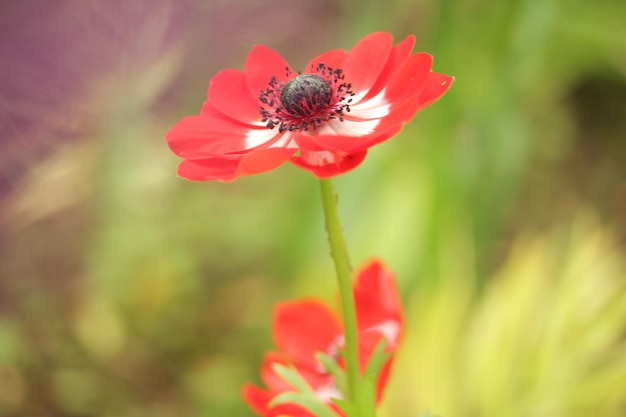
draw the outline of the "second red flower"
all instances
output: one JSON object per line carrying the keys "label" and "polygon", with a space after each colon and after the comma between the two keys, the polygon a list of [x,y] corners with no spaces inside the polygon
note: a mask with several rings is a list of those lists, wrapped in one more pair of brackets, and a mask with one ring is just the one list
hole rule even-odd
{"label": "second red flower", "polygon": [[[286,403],[271,407],[271,400],[281,393],[294,389],[277,375],[273,368],[276,364],[293,365],[310,386],[318,399],[334,409],[338,415],[344,415],[332,402],[332,398],[343,398],[334,378],[315,357],[316,353],[324,353],[341,363],[340,353],[343,348],[343,330],[341,322],[330,307],[316,299],[280,303],[275,310],[273,328],[275,341],[280,351],[266,354],[261,371],[261,376],[268,389],[262,389],[249,384],[244,387],[244,396],[251,408],[264,417],[288,416],[297,417],[312,417],[311,413],[296,404]],[[384,338],[387,343],[387,351],[393,353],[398,348],[403,326],[403,315],[393,273],[378,260],[369,263],[358,272],[353,289],[357,313],[360,363],[361,370],[365,369],[378,343]],[[385,364],[377,380],[377,399],[380,400],[390,372],[392,357]]]}

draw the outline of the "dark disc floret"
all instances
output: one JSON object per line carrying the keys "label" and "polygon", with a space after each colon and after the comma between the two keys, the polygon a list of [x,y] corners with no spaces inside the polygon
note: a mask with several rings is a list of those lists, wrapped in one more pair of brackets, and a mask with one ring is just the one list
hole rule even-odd
{"label": "dark disc floret", "polygon": [[351,84],[344,82],[343,70],[330,68],[321,62],[308,73],[300,73],[294,77],[292,72],[287,68],[288,82],[278,82],[277,77],[272,77],[267,88],[261,91],[259,98],[264,105],[260,109],[262,120],[271,129],[278,126],[280,132],[287,131],[316,129],[322,126],[323,122],[333,119],[343,121],[344,113],[350,111],[350,104],[354,95],[351,90]]}
{"label": "dark disc floret", "polygon": [[331,103],[332,95],[330,84],[323,78],[315,74],[300,74],[288,82],[284,87],[280,95],[280,102],[284,109],[290,114],[294,116],[309,117],[320,111],[322,111]]}

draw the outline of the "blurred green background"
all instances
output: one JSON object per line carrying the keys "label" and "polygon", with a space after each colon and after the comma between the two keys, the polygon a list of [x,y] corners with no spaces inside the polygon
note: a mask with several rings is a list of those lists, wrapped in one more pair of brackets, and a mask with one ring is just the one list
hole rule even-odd
{"label": "blurred green background", "polygon": [[210,77],[224,67],[242,68],[247,53],[255,43],[274,47],[298,69],[313,55],[336,47],[350,48],[359,38],[378,29],[393,33],[397,40],[415,33],[418,49],[435,55],[435,70],[456,76],[454,86],[438,103],[420,113],[397,138],[373,149],[362,167],[336,180],[346,236],[355,266],[379,255],[397,273],[409,321],[380,417],[415,417],[428,410],[440,416],[614,417],[626,415],[626,4],[620,0],[438,0],[323,0],[307,2],[280,0],[24,1],[0,4],[0,416],[173,416],[253,416],[239,396],[243,382],[257,382],[261,354],[272,347],[269,324],[276,301],[312,295],[334,301],[335,284],[323,228],[317,182],[310,174],[288,165],[266,174],[229,183],[191,183],[175,177],[178,160],[165,145],[164,134],[179,118],[199,112]]}

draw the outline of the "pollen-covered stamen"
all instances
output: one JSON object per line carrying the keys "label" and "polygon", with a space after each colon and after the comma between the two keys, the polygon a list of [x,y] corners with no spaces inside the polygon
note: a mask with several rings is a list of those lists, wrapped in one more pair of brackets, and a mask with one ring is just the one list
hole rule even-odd
{"label": "pollen-covered stamen", "polygon": [[344,82],[343,70],[330,68],[320,62],[317,66],[312,66],[309,73],[294,75],[287,67],[286,76],[291,79],[286,83],[278,81],[276,77],[272,77],[267,88],[260,92],[259,100],[268,107],[261,106],[260,110],[262,121],[271,129],[278,126],[280,132],[288,131],[316,129],[322,126],[324,122],[334,119],[344,120],[344,112],[350,112],[350,104],[354,95],[351,89],[351,84]]}

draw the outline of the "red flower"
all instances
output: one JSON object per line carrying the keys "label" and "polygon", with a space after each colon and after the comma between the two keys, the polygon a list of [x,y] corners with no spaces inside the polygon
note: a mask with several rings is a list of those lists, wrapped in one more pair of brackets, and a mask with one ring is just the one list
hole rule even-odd
{"label": "red flower", "polygon": [[368,148],[392,137],[420,110],[434,102],[445,93],[453,81],[452,77],[431,71],[433,59],[428,53],[411,53],[416,38],[409,36],[394,47],[391,34],[380,32],[365,37],[349,52],[337,49],[319,55],[309,62],[304,73],[294,72],[286,61],[276,52],[266,46],[255,46],[248,56],[244,71],[230,69],[219,72],[210,82],[207,98],[200,115],[186,117],[172,128],[165,138],[173,152],[184,159],[178,170],[179,176],[192,180],[233,180],[240,176],[257,174],[274,169],[288,160],[320,178],[328,178],[352,170],[364,160]]}
{"label": "red flower", "polygon": [[[244,387],[243,394],[246,401],[255,412],[266,417],[286,416],[299,417],[312,417],[312,414],[297,404],[280,404],[270,409],[268,404],[277,394],[294,389],[276,374],[271,367],[275,364],[293,364],[315,392],[318,398],[330,405],[341,415],[341,411],[332,404],[330,398],[341,398],[341,394],[335,384],[334,378],[315,357],[315,352],[322,352],[339,360],[338,353],[343,344],[343,332],[341,323],[333,311],[324,303],[316,300],[297,301],[281,303],[275,308],[273,328],[275,341],[280,351],[266,354],[261,370],[261,377],[268,389],[265,390],[249,384]],[[387,339],[387,350],[393,352],[397,349],[401,333],[403,320],[399,296],[397,291],[393,274],[379,261],[372,261],[358,272],[354,288],[358,326],[361,369],[364,370],[375,348],[383,336]],[[377,382],[377,398],[380,399],[389,374],[392,359],[390,358],[383,368]]]}

